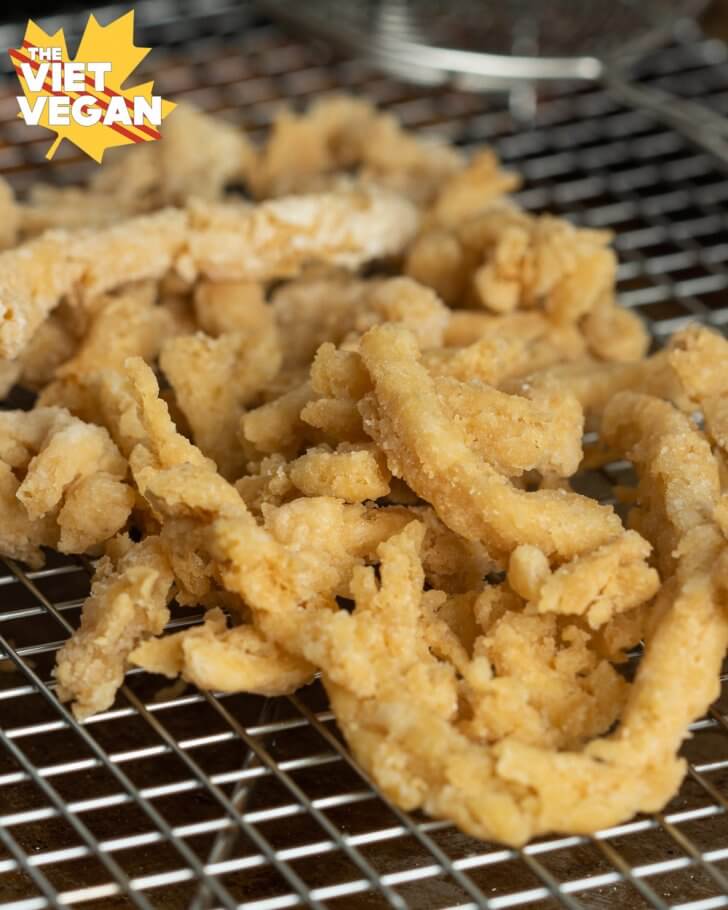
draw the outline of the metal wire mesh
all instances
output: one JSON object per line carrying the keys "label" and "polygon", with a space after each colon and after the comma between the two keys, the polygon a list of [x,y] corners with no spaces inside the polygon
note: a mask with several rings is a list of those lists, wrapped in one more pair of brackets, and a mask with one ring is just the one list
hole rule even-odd
{"label": "metal wire mesh", "polygon": [[[296,906],[343,908],[644,908],[707,910],[728,905],[728,704],[725,693],[683,748],[690,770],[681,791],[659,815],[640,817],[595,836],[545,837],[518,851],[473,840],[448,823],[399,812],[373,787],[343,747],[321,688],[316,684],[285,700],[161,689],[159,679],[131,672],[113,708],[79,725],[54,696],[51,671],[56,651],[78,620],[80,604],[88,589],[88,564],[51,557],[46,568],[31,573],[6,560],[0,579],[0,907],[27,910],[78,904],[102,908],[252,908],[266,910]],[[282,99],[303,106],[315,95],[337,89],[362,93],[396,113],[409,126],[444,135],[468,148],[487,141],[527,178],[521,202],[617,232],[620,300],[646,318],[656,342],[694,316],[723,329],[728,325],[728,175],[706,154],[639,111],[621,109],[603,90],[561,88],[542,100],[531,128],[517,127],[500,101],[447,89],[423,90],[381,77],[360,64],[289,36],[253,15],[249,6],[211,0],[186,7],[174,0],[155,0],[137,5],[138,41],[156,47],[149,66],[159,92],[195,102],[256,132],[264,130]],[[640,77],[688,96],[698,96],[721,112],[728,110],[728,63],[724,46],[691,32],[643,62]],[[0,80],[0,170],[21,189],[35,179],[77,180],[90,165],[67,149],[52,166],[42,161],[49,139],[15,120],[15,85]],[[606,499],[624,466],[614,465],[596,478]],[[19,33],[11,26],[0,31],[1,45],[14,46]],[[177,612],[173,627],[196,620],[187,610]],[[68,20],[44,24],[51,32]],[[70,19],[71,32],[85,23]],[[125,10],[108,8],[107,19]]]}

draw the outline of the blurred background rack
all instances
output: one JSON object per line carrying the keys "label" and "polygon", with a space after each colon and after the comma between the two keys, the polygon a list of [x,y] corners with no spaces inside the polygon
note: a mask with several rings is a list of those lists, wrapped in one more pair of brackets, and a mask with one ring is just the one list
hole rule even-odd
{"label": "blurred background rack", "polygon": [[[89,580],[88,564],[52,557],[44,570],[28,572],[9,562],[0,565],[0,909],[33,910],[58,906],[273,910],[298,906],[352,910],[384,907],[439,908],[670,908],[704,910],[728,905],[728,690],[683,747],[690,769],[682,789],[660,815],[639,818],[591,837],[548,837],[517,851],[467,838],[451,824],[399,812],[365,779],[342,744],[318,683],[289,698],[222,697],[162,686],[159,679],[132,672],[114,707],[79,726],[54,697],[51,674],[55,653],[76,623]],[[458,91],[450,86],[416,87],[388,78],[318,42],[300,39],[258,14],[252,5],[221,0],[154,0],[136,3],[137,43],[154,47],[145,67],[160,94],[190,101],[262,137],[282,101],[301,108],[325,92],[358,92],[397,114],[406,125],[474,149],[486,142],[526,178],[521,203],[617,232],[620,300],[646,319],[656,343],[694,317],[726,331],[728,321],[728,173],[718,161],[642,111],[622,107],[601,88],[556,84],[542,92],[531,124],[514,123],[505,97]],[[689,25],[638,65],[638,78],[728,113],[728,51],[722,42]],[[20,192],[34,180],[79,181],[95,166],[64,143],[51,165],[43,159],[51,139],[16,120],[16,80],[5,57],[0,68],[0,170]],[[39,21],[50,32],[63,24],[69,37],[82,31],[88,10]],[[616,464],[593,479],[607,500],[624,467]],[[1,48],[17,45],[25,23],[0,25]],[[95,10],[103,23],[129,9],[121,5]],[[173,617],[177,628],[197,618],[181,609]]]}

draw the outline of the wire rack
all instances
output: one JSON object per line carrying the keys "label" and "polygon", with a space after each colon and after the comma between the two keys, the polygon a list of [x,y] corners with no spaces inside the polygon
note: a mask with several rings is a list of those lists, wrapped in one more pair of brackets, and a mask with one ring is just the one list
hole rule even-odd
{"label": "wire rack", "polygon": [[[661,814],[640,817],[591,837],[548,837],[517,851],[471,839],[450,824],[400,812],[374,788],[343,746],[319,684],[283,699],[217,695],[161,686],[160,679],[131,671],[113,708],[79,725],[55,697],[51,673],[56,651],[78,621],[80,605],[89,588],[89,565],[50,556],[46,569],[29,573],[8,560],[0,568],[0,908],[31,910],[60,906],[272,910],[289,907],[366,908],[646,908],[707,910],[728,905],[728,702],[725,692],[683,747],[690,768],[682,789]],[[656,343],[693,317],[723,328],[728,325],[728,176],[710,156],[639,111],[622,109],[599,88],[558,87],[541,100],[535,121],[526,129],[513,123],[502,98],[403,85],[315,44],[300,42],[256,16],[248,5],[215,0],[183,6],[172,0],[136,4],[138,42],[154,46],[150,67],[159,91],[218,112],[255,133],[265,130],[282,99],[301,107],[320,94],[341,89],[364,94],[396,113],[409,126],[445,136],[468,148],[487,141],[526,177],[523,204],[617,231],[620,300],[646,318]],[[724,46],[688,29],[642,64],[641,78],[728,111],[728,63]],[[0,75],[0,170],[21,190],[35,179],[78,180],[90,165],[63,147],[52,167],[43,160],[49,136],[17,122],[13,82]],[[596,477],[606,500],[619,476],[619,465]],[[78,33],[86,15],[40,24]],[[0,27],[0,45],[13,46],[19,37],[18,27]],[[179,610],[171,626],[195,622],[194,614]],[[102,22],[126,10],[120,6],[98,15]]]}

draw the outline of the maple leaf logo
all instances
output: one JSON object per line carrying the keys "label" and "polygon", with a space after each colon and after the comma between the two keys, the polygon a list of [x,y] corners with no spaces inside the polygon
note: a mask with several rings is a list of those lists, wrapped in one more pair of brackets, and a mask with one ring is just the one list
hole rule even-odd
{"label": "maple leaf logo", "polygon": [[[105,26],[100,25],[94,16],[90,15],[75,57],[69,58],[63,28],[50,36],[32,20],[28,22],[22,47],[9,51],[27,103],[19,97],[20,115],[26,122],[41,125],[57,134],[45,157],[51,159],[65,138],[100,163],[107,148],[161,139],[157,125],[177,106],[172,102],[153,96],[153,81],[125,88],[125,82],[151,50],[135,46],[133,38],[134,12],[130,11]],[[59,118],[58,111],[63,104],[69,116]],[[156,122],[152,122],[150,111],[157,110]]]}

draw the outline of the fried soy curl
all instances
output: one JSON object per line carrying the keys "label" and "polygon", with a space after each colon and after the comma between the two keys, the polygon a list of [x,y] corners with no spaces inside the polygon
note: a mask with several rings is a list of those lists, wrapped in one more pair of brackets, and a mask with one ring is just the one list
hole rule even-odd
{"label": "fried soy curl", "polygon": [[[129,666],[210,689],[273,696],[294,691],[320,674],[341,730],[360,763],[397,805],[450,819],[475,836],[517,845],[546,832],[589,833],[665,805],[685,773],[678,750],[689,726],[715,696],[728,637],[728,346],[716,332],[688,326],[650,357],[640,318],[618,305],[611,237],[546,214],[525,213],[510,195],[521,183],[485,148],[472,156],[414,135],[361,99],[331,97],[302,114],[280,111],[266,140],[256,147],[241,130],[183,107],[165,122],[164,140],[111,156],[85,188],[37,187],[23,200],[0,183],[0,387],[19,384],[38,396],[31,410],[0,412],[0,553],[39,567],[46,548],[100,557],[79,628],[57,655],[58,693],[81,719],[111,707]],[[638,480],[613,488],[619,509],[599,504],[612,492],[592,469],[618,460],[632,463]],[[645,650],[634,674],[619,670],[641,642]],[[231,181],[255,202],[225,197]]]}
{"label": "fried soy curl", "polygon": [[407,200],[379,188],[348,185],[335,192],[270,200],[253,207],[244,204],[191,202],[185,209],[168,208],[154,214],[141,216],[98,230],[50,231],[20,247],[0,252],[0,356],[17,357],[45,317],[64,297],[83,298],[106,292],[126,282],[160,278],[174,270],[190,282],[200,274],[218,280],[262,280],[294,275],[308,262],[325,261],[354,268],[369,260],[399,252],[414,234],[419,220],[415,209]]}

